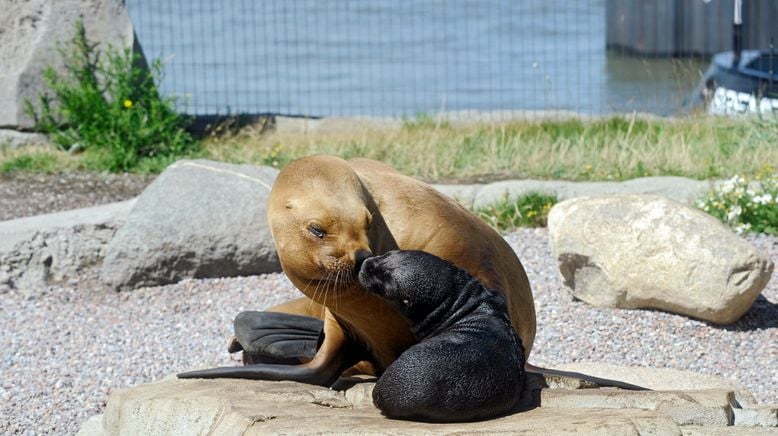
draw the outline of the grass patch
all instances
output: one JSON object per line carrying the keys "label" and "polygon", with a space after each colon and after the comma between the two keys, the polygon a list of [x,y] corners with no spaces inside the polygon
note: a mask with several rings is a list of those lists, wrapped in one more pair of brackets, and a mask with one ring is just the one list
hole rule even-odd
{"label": "grass patch", "polygon": [[48,147],[36,145],[13,150],[0,148],[0,174],[16,172],[47,173],[53,173],[71,171],[80,169],[80,160],[71,156],[66,153],[59,150]]}
{"label": "grass patch", "polygon": [[384,161],[406,174],[432,181],[468,181],[509,177],[578,180],[621,180],[653,175],[679,175],[698,179],[727,178],[734,174],[754,174],[767,162],[778,162],[778,121],[771,120],[700,117],[676,119],[654,119],[612,117],[594,120],[532,121],[467,125],[435,122],[431,119],[404,120],[399,128],[355,128],[332,132],[296,132],[247,130],[236,135],[208,138],[203,144],[205,156],[213,159],[239,163],[283,165],[292,159],[312,154],[334,154],[345,158],[366,157]]}
{"label": "grass patch", "polygon": [[537,193],[531,193],[514,200],[510,200],[507,196],[499,201],[484,208],[476,210],[475,213],[488,224],[499,231],[508,231],[520,227],[547,227],[548,214],[552,206],[558,202],[556,196]]}
{"label": "grass patch", "polygon": [[[260,126],[248,127],[237,133],[209,137],[201,141],[199,146],[184,153],[162,154],[141,157],[127,171],[156,173],[160,171],[170,162],[181,157],[200,157],[229,162],[282,167],[295,158],[313,154],[334,154],[344,158],[365,157],[386,162],[406,174],[429,181],[468,182],[512,178],[583,180],[622,180],[645,176],[676,175],[698,179],[729,178],[734,174],[751,175],[758,173],[765,163],[778,162],[778,121],[754,118],[731,119],[705,116],[675,119],[616,117],[590,120],[574,119],[555,121],[526,121],[469,124],[440,122],[428,117],[400,121],[394,129],[360,124],[337,130],[321,132],[297,132],[268,130]],[[104,171],[114,157],[112,149],[88,149],[76,156],[78,169]],[[73,168],[72,162],[53,162],[50,167]],[[0,165],[9,158],[0,153]]]}
{"label": "grass patch", "polygon": [[36,152],[32,153],[19,155],[9,159],[0,164],[0,173],[5,173],[21,171],[29,172],[48,173],[52,172],[57,166],[57,157],[51,153],[47,152]]}

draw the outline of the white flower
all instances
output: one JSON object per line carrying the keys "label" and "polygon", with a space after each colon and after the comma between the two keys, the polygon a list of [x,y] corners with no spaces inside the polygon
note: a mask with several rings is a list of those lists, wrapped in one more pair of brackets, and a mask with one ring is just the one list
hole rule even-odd
{"label": "white flower", "polygon": [[741,206],[737,205],[736,205],[728,212],[727,219],[728,222],[731,222],[736,218],[741,215],[742,211],[742,210]]}
{"label": "white flower", "polygon": [[761,205],[769,204],[772,203],[773,199],[772,195],[769,193],[764,193],[766,194],[756,196],[752,199],[753,203]]}

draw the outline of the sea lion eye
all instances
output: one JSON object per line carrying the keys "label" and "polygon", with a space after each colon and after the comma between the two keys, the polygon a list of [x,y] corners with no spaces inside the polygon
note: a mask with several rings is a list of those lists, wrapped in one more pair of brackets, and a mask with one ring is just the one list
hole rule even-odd
{"label": "sea lion eye", "polygon": [[310,233],[317,237],[317,238],[322,239],[326,236],[326,232],[317,225],[316,224],[312,224],[308,226],[308,231],[309,229]]}

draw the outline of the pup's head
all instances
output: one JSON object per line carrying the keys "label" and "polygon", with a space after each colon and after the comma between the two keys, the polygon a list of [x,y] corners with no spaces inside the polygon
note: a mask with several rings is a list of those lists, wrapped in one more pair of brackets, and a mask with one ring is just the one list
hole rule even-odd
{"label": "pup's head", "polygon": [[359,281],[364,288],[386,300],[412,323],[420,322],[453,295],[451,289],[456,286],[456,274],[458,270],[454,265],[434,255],[422,251],[396,250],[383,255],[369,258],[363,262],[359,275]]}

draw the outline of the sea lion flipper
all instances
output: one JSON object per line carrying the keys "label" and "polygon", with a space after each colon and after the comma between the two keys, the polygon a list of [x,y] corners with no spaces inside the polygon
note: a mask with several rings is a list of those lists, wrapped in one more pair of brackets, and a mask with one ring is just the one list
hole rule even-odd
{"label": "sea lion flipper", "polygon": [[230,367],[220,367],[186,372],[177,374],[178,378],[184,379],[199,378],[203,379],[226,378],[265,380],[279,381],[282,380],[288,380],[320,385],[327,386],[331,385],[337,377],[337,373],[334,377],[330,374],[325,374],[317,368],[313,368],[306,365],[253,364],[253,365]]}
{"label": "sea lion flipper", "polygon": [[[348,352],[347,347],[349,343],[340,325],[330,312],[326,311],[323,326],[317,334],[317,341],[321,338],[321,343],[310,362],[294,365],[260,363],[234,367],[223,367],[186,372],[177,375],[178,378],[229,378],[271,380],[277,381],[284,380],[294,381],[324,386],[331,386],[338,378],[343,371],[362,360],[364,356],[360,353]],[[258,318],[255,314],[240,315],[236,319],[236,326],[240,318],[241,329],[251,325],[248,321],[257,320],[273,320],[285,322],[291,322],[295,325],[307,325],[309,333],[312,333],[316,325],[314,321],[323,322],[312,318],[307,320],[294,318],[308,318],[297,315],[283,314],[265,312],[263,316]],[[236,329],[236,335],[240,341],[239,329]],[[277,325],[290,325],[278,323]]]}
{"label": "sea lion flipper", "polygon": [[307,361],[313,358],[317,351],[323,326],[323,321],[315,318],[285,313],[249,311],[245,311],[237,315],[234,322],[235,336],[240,348],[233,344],[228,349],[237,351],[244,350],[247,355],[249,362],[261,363],[299,363],[300,360]]}
{"label": "sea lion flipper", "polygon": [[220,378],[228,378],[266,380],[278,381],[285,380],[300,382],[324,386],[332,386],[344,369],[356,363],[352,360],[346,360],[343,353],[320,353],[316,355],[312,361],[306,364],[295,365],[267,364],[262,363],[233,367],[220,367],[202,370],[191,371],[177,374],[178,378],[186,379],[197,378],[209,379]]}
{"label": "sea lion flipper", "polygon": [[227,343],[227,349],[228,353],[233,353],[241,351],[243,351],[243,347],[242,346],[238,340],[235,335],[232,335],[228,338]]}

